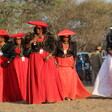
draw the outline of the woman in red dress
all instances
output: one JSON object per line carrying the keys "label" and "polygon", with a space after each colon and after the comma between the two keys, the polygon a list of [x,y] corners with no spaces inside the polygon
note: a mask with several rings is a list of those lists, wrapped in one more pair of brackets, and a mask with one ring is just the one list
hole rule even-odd
{"label": "woman in red dress", "polygon": [[62,87],[62,91],[63,97],[67,100],[69,100],[79,98],[83,98],[91,96],[91,93],[86,90],[86,89],[81,82],[77,74],[75,66],[76,66],[76,44],[75,42],[71,42],[70,39],[70,35],[74,35],[75,33],[69,30],[66,29],[62,31],[57,35],[60,36],[60,41],[57,42],[56,57],[57,65]]}
{"label": "woman in red dress", "polygon": [[29,44],[26,45],[26,53],[27,51],[27,50],[31,49],[30,51],[28,71],[27,86],[27,100],[29,103],[38,104],[45,102],[56,102],[62,100],[60,90],[60,83],[58,78],[59,78],[56,70],[56,66],[54,62],[54,58],[53,55],[55,51],[55,43],[54,38],[50,35],[48,35],[46,31],[46,27],[48,27],[48,25],[41,21],[38,21],[34,22],[27,22],[30,24],[36,25],[36,27],[34,29],[33,39],[31,40]]}
{"label": "woman in red dress", "polygon": [[[7,45],[7,42],[9,38],[8,33],[6,32],[6,30],[0,30],[0,102],[2,102],[3,101],[3,97],[4,95],[3,95],[3,76],[4,76],[4,71],[5,71],[5,68],[4,67],[6,67],[8,65],[8,62],[10,61],[11,58],[8,60],[7,56],[9,56],[9,53],[7,53],[7,51],[4,49],[4,46],[6,46]],[[9,50],[7,49],[7,50]],[[5,66],[3,67],[3,66]]]}
{"label": "woman in red dress", "polygon": [[4,30],[0,30],[0,81],[1,79],[0,84],[0,101],[18,101],[22,99],[20,91],[18,84],[17,76],[16,76],[15,72],[16,72],[14,68],[13,67],[13,59],[14,59],[16,54],[15,53],[14,48],[14,44],[12,42],[8,42],[8,39],[9,37],[6,31]]}
{"label": "woman in red dress", "polygon": [[21,33],[16,33],[18,34],[14,34],[9,37],[14,38],[14,45],[15,45],[14,49],[16,53],[16,56],[14,60],[13,59],[14,68],[16,72],[15,76],[16,75],[17,75],[19,86],[22,96],[25,101],[26,97],[26,82],[27,76],[28,62],[28,58],[23,56],[25,55],[23,54],[24,52],[24,48],[23,41],[22,37],[26,35],[27,34]]}

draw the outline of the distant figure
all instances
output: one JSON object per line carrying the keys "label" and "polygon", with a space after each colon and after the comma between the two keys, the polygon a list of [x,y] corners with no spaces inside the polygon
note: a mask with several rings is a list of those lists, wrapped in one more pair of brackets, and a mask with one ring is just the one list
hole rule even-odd
{"label": "distant figure", "polygon": [[111,31],[112,29],[110,29],[111,32],[108,34],[107,39],[107,50],[108,54],[105,59],[103,63],[96,79],[94,86],[93,93],[91,94],[107,97],[105,96],[110,96],[112,93],[112,31]]}
{"label": "distant figure", "polygon": [[81,56],[79,55],[77,56],[76,69],[78,74],[81,81],[85,80],[84,79],[82,68],[82,63]]}
{"label": "distant figure", "polygon": [[107,96],[111,96],[112,92],[112,50],[110,50],[108,55],[106,57],[102,65],[97,77],[95,82],[94,87],[92,94],[106,97]]}
{"label": "distant figure", "polygon": [[102,64],[102,56],[101,55],[102,47],[98,46],[96,49],[96,51],[91,54],[91,59],[92,71],[92,75],[93,79],[92,81],[94,84],[94,82],[99,71]]}
{"label": "distant figure", "polygon": [[107,44],[106,51],[109,52],[109,50],[112,50],[112,27],[110,27],[110,31],[106,38]]}
{"label": "distant figure", "polygon": [[102,47],[101,56],[103,57],[107,55],[107,53],[105,49],[103,48]]}
{"label": "distant figure", "polygon": [[91,75],[90,64],[91,66],[90,60],[88,55],[85,55],[84,67],[85,71],[85,78],[86,84],[89,80],[92,85],[92,79]]}

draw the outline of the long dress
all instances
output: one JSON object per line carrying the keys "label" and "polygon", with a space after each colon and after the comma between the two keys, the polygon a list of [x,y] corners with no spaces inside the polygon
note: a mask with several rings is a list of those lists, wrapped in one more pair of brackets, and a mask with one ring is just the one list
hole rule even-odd
{"label": "long dress", "polygon": [[0,56],[0,102],[3,102],[3,95],[4,97],[3,92],[3,80],[5,68],[4,69],[1,65],[6,61],[7,61],[9,60],[5,57],[1,55]]}
{"label": "long dress", "polygon": [[[75,68],[74,69],[72,68],[74,64],[74,60],[73,56],[67,57],[66,58],[66,54],[65,57],[61,58],[63,57],[56,57],[56,59],[58,63],[59,66],[58,69],[59,74],[61,82],[62,88],[62,93],[64,98],[68,97],[72,99],[83,98],[91,96],[91,93],[88,91],[86,89],[83,85],[79,78]],[[63,50],[68,50],[69,48],[69,46],[64,46],[63,44]]]}
{"label": "long dress", "polygon": [[[28,62],[28,58],[24,57],[23,54],[22,54],[21,53],[22,48],[15,48],[15,51],[17,55],[16,56],[14,60],[13,59],[14,67],[14,68],[16,72],[15,76],[16,75],[17,75],[19,86],[22,96],[25,101],[26,97],[26,84],[27,76]],[[20,53],[22,55],[21,57],[20,55]]]}
{"label": "long dress", "polygon": [[[60,83],[56,68],[56,66],[54,62],[54,58],[53,56],[51,57],[50,58],[48,62],[45,62],[44,59],[48,54],[49,56],[49,52],[47,52],[43,49],[49,47],[52,43],[53,47],[54,42],[49,41],[46,39],[47,40],[43,40],[39,41],[39,39],[37,44],[38,46],[38,43],[42,45],[43,41],[44,43],[44,48],[39,49],[39,52],[31,53],[29,59],[28,73],[27,86],[27,101],[30,103],[35,104],[39,104],[47,101],[51,102],[55,102],[63,100],[62,99],[60,89]],[[50,46],[51,50],[55,48]],[[49,38],[47,39],[49,39],[53,38],[51,37]]]}
{"label": "long dress", "polygon": [[[23,100],[21,92],[19,86],[18,79],[16,73],[16,69],[15,71],[13,60],[12,60],[6,68],[2,68],[4,69],[3,76],[3,97],[2,97],[4,102],[10,102],[17,101],[21,101]],[[11,43],[4,45],[3,48],[3,52],[4,56],[7,56],[8,57],[7,60],[11,59],[10,58],[14,59],[15,57],[14,45]]]}
{"label": "long dress", "polygon": [[108,54],[105,59],[101,67],[96,79],[93,90],[92,94],[94,95],[105,96],[110,96],[112,93],[112,56]]}

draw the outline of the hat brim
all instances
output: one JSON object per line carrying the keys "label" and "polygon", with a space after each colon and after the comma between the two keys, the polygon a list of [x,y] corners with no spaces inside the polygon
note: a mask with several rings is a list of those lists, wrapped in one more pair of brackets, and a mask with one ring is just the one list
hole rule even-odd
{"label": "hat brim", "polygon": [[49,26],[45,23],[41,21],[35,21],[33,22],[27,22],[28,24],[35,25],[38,27],[47,27]]}
{"label": "hat brim", "polygon": [[9,37],[13,38],[20,37],[21,39],[24,35],[25,36],[27,35],[23,33],[16,33],[18,34],[14,34]]}
{"label": "hat brim", "polygon": [[66,29],[64,31],[63,29],[60,33],[56,34],[59,36],[64,36],[75,35],[76,33],[67,29]]}

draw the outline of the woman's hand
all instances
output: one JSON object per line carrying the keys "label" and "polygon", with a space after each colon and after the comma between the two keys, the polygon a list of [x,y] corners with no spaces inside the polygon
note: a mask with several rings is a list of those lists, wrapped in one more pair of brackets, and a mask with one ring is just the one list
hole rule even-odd
{"label": "woman's hand", "polygon": [[50,54],[44,58],[45,63],[46,62],[49,61],[49,60],[52,55],[53,54]]}
{"label": "woman's hand", "polygon": [[73,69],[76,68],[76,61],[75,61],[72,67]]}
{"label": "woman's hand", "polygon": [[10,61],[7,61],[1,65],[3,66],[1,67],[5,68],[9,65]]}
{"label": "woman's hand", "polygon": [[35,38],[31,40],[26,46],[26,48],[32,47],[31,46],[31,44],[37,41],[36,40]]}
{"label": "woman's hand", "polygon": [[49,61],[50,56],[49,55],[45,57],[44,60],[45,62]]}
{"label": "woman's hand", "polygon": [[72,68],[75,69],[77,67],[73,65]]}

